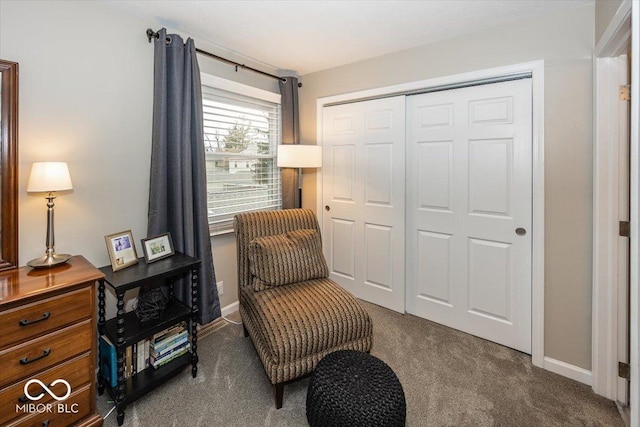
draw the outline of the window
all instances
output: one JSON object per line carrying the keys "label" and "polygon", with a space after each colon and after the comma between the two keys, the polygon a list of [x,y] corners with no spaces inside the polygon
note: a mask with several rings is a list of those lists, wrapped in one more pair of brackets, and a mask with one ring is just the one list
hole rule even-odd
{"label": "window", "polygon": [[277,145],[281,142],[280,121],[280,95],[203,74],[202,81],[204,124],[204,138],[206,162],[209,226],[211,235],[232,231],[234,215],[241,212],[281,208],[281,181],[280,172],[276,165],[276,155]]}

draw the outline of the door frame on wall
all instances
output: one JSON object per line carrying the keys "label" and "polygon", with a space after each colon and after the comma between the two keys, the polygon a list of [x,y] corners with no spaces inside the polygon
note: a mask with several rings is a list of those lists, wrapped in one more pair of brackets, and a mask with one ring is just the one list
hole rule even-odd
{"label": "door frame on wall", "polygon": [[631,333],[630,346],[631,381],[630,396],[631,407],[630,414],[630,425],[636,425],[640,424],[640,365],[640,232],[639,228],[640,222],[640,90],[640,5],[636,2],[632,2],[632,17],[631,92],[632,96],[631,107],[631,122],[630,155],[631,159],[630,170],[630,209],[631,232],[630,253],[630,278],[631,282],[630,299],[630,329]]}
{"label": "door frame on wall", "polygon": [[618,249],[618,230],[616,226],[622,218],[618,208],[620,195],[619,190],[619,151],[621,142],[620,129],[621,123],[627,122],[627,118],[620,116],[626,111],[619,111],[619,68],[628,66],[619,61],[618,57],[626,53],[631,39],[631,2],[623,1],[594,50],[593,59],[594,115],[593,178],[593,267],[592,312],[592,386],[595,393],[616,401],[617,395],[619,329],[618,320],[618,283],[620,255]]}
{"label": "door frame on wall", "polygon": [[[630,322],[629,360],[631,368],[631,392],[629,397],[630,407],[628,425],[638,425],[640,419],[640,343],[640,263],[640,122],[640,8],[637,2],[624,0],[602,36],[594,52],[594,93],[600,94],[599,82],[600,64],[599,59],[623,53],[619,51],[631,40],[631,91],[630,150],[630,224],[630,291],[629,298]],[[611,324],[615,325],[618,317],[617,306],[611,299],[610,293],[615,292],[612,286],[606,286],[608,282],[598,282],[594,281],[594,298],[597,292],[603,293],[609,297],[603,304],[596,308],[594,303],[594,332],[593,359],[594,385],[597,378],[599,390],[594,387],[596,393],[610,392],[610,398],[614,398],[612,386],[617,376],[617,369],[612,371],[611,362],[617,366],[617,359],[611,359],[617,348],[617,332],[611,335],[612,340],[608,340],[604,333],[596,334],[596,327],[611,331]],[[598,99],[594,103],[594,126],[602,124],[606,100]],[[597,262],[600,268],[606,268],[607,264],[600,258],[594,258],[594,270]],[[598,150],[608,141],[595,139],[594,150]],[[608,180],[619,171],[614,167],[607,176],[601,176],[601,180]],[[594,151],[594,167],[596,166],[595,157],[600,155],[598,151]],[[594,178],[594,203],[597,195]],[[596,232],[595,211],[594,212],[594,237]],[[617,217],[608,219],[617,222]],[[594,245],[594,253],[599,248]]]}
{"label": "door frame on wall", "polygon": [[[530,73],[532,80],[533,117],[532,118],[533,168],[532,257],[532,363],[537,366],[585,383],[590,383],[591,379],[590,372],[585,370],[544,356],[544,60],[530,62],[475,71],[402,84],[325,97],[317,99],[317,144],[322,146],[323,110],[325,106],[407,94],[415,94],[435,88],[453,88],[457,86],[470,85],[474,82],[487,83],[493,79],[500,79]],[[322,201],[323,190],[322,185],[323,180],[322,169],[317,171],[317,211],[320,216],[324,211]]]}

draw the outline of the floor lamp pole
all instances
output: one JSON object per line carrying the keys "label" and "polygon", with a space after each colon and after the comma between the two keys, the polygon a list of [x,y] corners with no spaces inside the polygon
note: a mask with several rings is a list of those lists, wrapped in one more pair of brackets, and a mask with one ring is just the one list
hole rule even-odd
{"label": "floor lamp pole", "polygon": [[302,208],[302,168],[298,168],[297,170],[298,178],[298,199],[297,208]]}

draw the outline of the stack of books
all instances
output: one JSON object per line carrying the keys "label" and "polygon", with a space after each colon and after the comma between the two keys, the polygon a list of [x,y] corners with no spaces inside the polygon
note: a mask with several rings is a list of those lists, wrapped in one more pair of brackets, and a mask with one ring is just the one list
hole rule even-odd
{"label": "stack of books", "polygon": [[126,348],[125,355],[125,378],[128,378],[146,369],[149,365],[149,340],[142,340]]}
{"label": "stack of books", "polygon": [[190,351],[190,347],[189,334],[186,328],[186,324],[184,323],[174,326],[154,335],[150,341],[149,348],[149,364],[155,368],[159,367]]}

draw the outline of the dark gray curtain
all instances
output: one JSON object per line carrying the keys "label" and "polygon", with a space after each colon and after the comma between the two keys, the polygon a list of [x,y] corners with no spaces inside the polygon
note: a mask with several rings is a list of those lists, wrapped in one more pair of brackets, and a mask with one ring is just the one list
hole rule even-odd
{"label": "dark gray curtain", "polygon": [[[280,80],[282,128],[282,144],[300,144],[299,114],[298,89],[298,79],[294,77],[287,77],[286,81]],[[301,200],[300,199],[298,179],[298,169],[294,168],[282,168],[282,205],[283,209],[295,208],[300,207]]]}
{"label": "dark gray curtain", "polygon": [[[148,219],[148,237],[170,231],[175,250],[202,260],[199,275],[199,296],[198,300],[199,322],[204,325],[221,315],[212,255],[207,215],[207,201],[205,159],[203,139],[203,118],[200,74],[193,40],[189,38],[185,44],[180,36],[173,34],[167,36],[166,29],[162,29],[154,43],[154,103],[150,187]],[[191,302],[190,279],[185,279],[175,285],[174,295],[190,306]]]}

